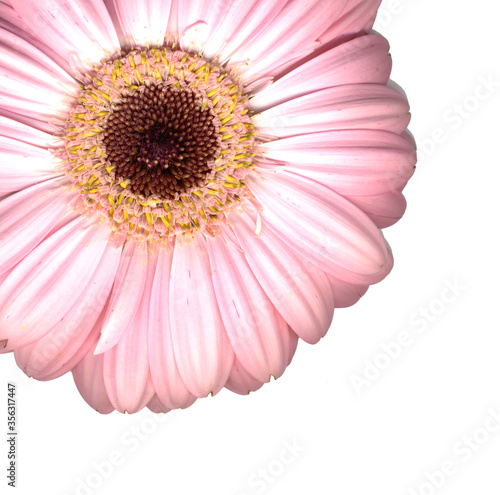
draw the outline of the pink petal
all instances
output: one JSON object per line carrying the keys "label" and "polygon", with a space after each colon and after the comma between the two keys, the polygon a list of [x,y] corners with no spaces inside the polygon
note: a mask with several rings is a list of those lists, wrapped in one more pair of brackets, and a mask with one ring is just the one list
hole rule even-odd
{"label": "pink petal", "polygon": [[333,2],[326,2],[322,0],[307,2],[300,0],[290,0],[263,32],[241,49],[237,56],[231,60],[231,64],[242,62],[248,64],[241,68],[246,82],[268,75],[276,75],[282,70],[296,60],[307,55],[320,45],[316,41],[319,34],[325,31],[341,12],[348,0],[337,0]]}
{"label": "pink petal", "polygon": [[334,294],[335,304],[337,308],[343,308],[351,306],[357,302],[367,291],[369,285],[357,285],[336,278],[330,275],[326,275],[329,281]]}
{"label": "pink petal", "polygon": [[371,196],[349,196],[348,199],[359,208],[366,213],[379,228],[385,228],[391,226],[401,219],[406,209],[406,201],[403,195],[400,191],[395,190],[384,194]]}
{"label": "pink petal", "polygon": [[341,130],[290,137],[274,141],[262,145],[267,166],[275,164],[275,169],[286,163],[286,170],[318,182],[345,196],[376,195],[402,188],[414,173],[416,160],[416,147],[414,142],[405,137],[384,131],[368,130]]}
{"label": "pink petal", "polygon": [[109,399],[104,382],[103,373],[103,355],[94,355],[94,350],[92,347],[87,354],[76,366],[73,370],[73,377],[76,385],[80,393],[86,402],[99,413],[104,414],[108,414],[114,411],[114,407]]}
{"label": "pink petal", "polygon": [[39,39],[36,36],[28,27],[16,11],[10,6],[10,1],[5,4],[0,4],[0,28],[4,29],[22,38],[44,53],[49,56],[49,58],[56,62],[58,66],[62,68],[67,72],[71,70],[67,60],[64,59]]}
{"label": "pink petal", "polygon": [[66,110],[65,95],[74,92],[77,88],[76,82],[45,54],[23,39],[5,30],[0,29],[0,75],[2,82],[0,89],[0,105],[7,110],[30,115],[53,117],[59,113],[64,116]]}
{"label": "pink petal", "polygon": [[0,340],[8,339],[10,348],[33,342],[47,333],[65,314],[68,308],[74,305],[81,296],[83,289],[89,282],[104,253],[111,231],[107,225],[98,223],[94,224],[81,217],[66,226],[44,241],[18,264],[0,287]]}
{"label": "pink petal", "polygon": [[160,400],[156,394],[147,405],[147,406],[152,412],[157,414],[160,413],[166,413],[170,411],[172,409],[170,409],[163,404]]}
{"label": "pink petal", "polygon": [[55,169],[53,157],[49,151],[41,148],[12,139],[6,137],[0,136],[0,158],[1,162],[0,171],[0,196],[13,192],[21,190],[27,187],[62,175],[62,172]]}
{"label": "pink petal", "polygon": [[341,279],[354,283],[371,284],[382,280],[386,274],[385,268],[388,263],[388,250],[382,234],[364,213],[345,199],[320,184],[285,171],[272,173],[266,171],[261,173],[263,178],[249,177],[246,182],[263,208],[263,223],[285,240],[295,251],[325,271]]}
{"label": "pink petal", "polygon": [[231,370],[234,357],[233,351],[222,322],[211,278],[211,269],[205,240],[198,235],[184,245],[176,243],[173,257],[169,296],[170,320],[175,359],[182,378],[190,392],[197,397],[206,397],[210,392],[213,396],[223,387]]}
{"label": "pink petal", "polygon": [[223,322],[236,357],[250,374],[262,382],[268,382],[271,376],[277,378],[283,374],[288,363],[289,348],[291,344],[290,330],[286,322],[278,313],[255,277],[239,247],[231,243],[226,243],[222,237],[206,239],[212,270],[212,276],[216,295]]}
{"label": "pink petal", "polygon": [[378,35],[367,35],[352,40],[321,54],[291,71],[283,77],[257,94],[251,101],[252,108],[258,112],[287,101],[326,88],[344,85],[365,83],[386,84],[389,78],[391,70],[391,59],[388,53],[389,45],[386,39]]}
{"label": "pink petal", "polygon": [[229,222],[237,237],[243,249],[246,258],[257,279],[272,303],[297,335],[308,343],[316,343],[325,335],[329,328],[333,317],[334,305],[333,295],[328,281],[323,273],[313,265],[303,263],[297,254],[270,229],[266,222],[264,222],[262,235],[255,236],[255,219],[247,213],[232,213],[229,218]]}
{"label": "pink petal", "polygon": [[237,357],[235,358],[232,369],[225,386],[228,390],[241,395],[246,395],[261,388],[263,386],[264,382],[257,379],[250,374],[246,370],[239,361]]}
{"label": "pink petal", "polygon": [[266,29],[276,17],[286,4],[288,0],[250,0],[243,2],[234,1],[228,2],[224,13],[224,17],[216,29],[212,31],[210,38],[203,48],[203,54],[209,59],[218,56],[222,63],[229,59],[234,55],[238,58],[238,52],[251,44],[261,33],[265,33]]}
{"label": "pink petal", "polygon": [[368,34],[373,26],[381,0],[350,0],[347,4],[339,17],[321,36],[318,40],[323,44],[337,44],[353,38],[360,33]]}
{"label": "pink petal", "polygon": [[[71,370],[94,346],[99,337],[102,323],[102,311],[108,299],[120,259],[121,246],[116,246],[110,242],[107,247],[98,266],[89,282],[83,291],[82,295],[49,332],[36,341],[15,351],[17,364],[28,376],[32,376],[39,380],[48,380],[56,378]],[[95,324],[101,315],[99,325]]]}
{"label": "pink petal", "polygon": [[59,181],[50,180],[26,189],[0,201],[0,274],[14,266],[34,249],[50,231],[68,207],[75,195],[61,185]]}
{"label": "pink petal", "polygon": [[[54,131],[54,119],[48,119],[42,115],[32,114],[29,115],[29,112],[25,112],[24,114],[11,111],[1,108],[0,111],[0,115],[15,121],[26,125],[46,133],[52,134]],[[17,111],[22,112],[25,111],[22,108]]]}
{"label": "pink petal", "polygon": [[114,283],[109,304],[104,319],[101,332],[101,337],[96,348],[96,353],[100,354],[110,349],[118,343],[131,324],[141,304],[143,297],[148,269],[147,243],[130,239],[124,246]]}
{"label": "pink petal", "polygon": [[148,332],[147,332],[152,284],[156,267],[156,258],[153,253],[149,253],[146,258],[147,266],[147,277],[137,313],[126,330],[121,337],[119,342],[111,349],[104,353],[103,371],[105,385],[110,400],[116,410],[125,413],[132,413],[140,411],[149,403],[155,394],[149,367],[148,344]]}
{"label": "pink petal", "polygon": [[53,143],[54,139],[52,135],[34,128],[30,126],[3,116],[0,116],[0,135],[26,144],[42,148],[50,147]]}
{"label": "pink petal", "polygon": [[178,15],[178,25],[181,49],[195,52],[202,51],[205,44],[210,37],[216,30],[221,21],[227,6],[226,1],[220,1],[214,2],[210,0],[183,0],[177,3]]}
{"label": "pink petal", "polygon": [[158,260],[152,289],[148,333],[148,344],[151,376],[156,393],[160,401],[170,409],[185,408],[193,404],[196,398],[188,389],[182,379],[175,360],[169,312],[169,292],[172,258],[172,252],[164,249],[159,249]]}
{"label": "pink petal", "polygon": [[303,96],[273,107],[254,117],[254,123],[262,133],[280,137],[286,137],[306,133],[341,129],[369,129],[390,131],[398,134],[404,132],[410,120],[409,107],[406,97],[394,89],[378,84],[354,84],[328,88]]}
{"label": "pink petal", "polygon": [[65,0],[53,0],[49,2],[41,2],[37,0],[11,0],[11,4],[31,31],[62,57],[69,61],[77,56],[85,64],[97,63],[108,54],[112,54],[120,48],[119,42],[112,22],[108,12],[102,0],[73,0],[69,3]]}
{"label": "pink petal", "polygon": [[171,4],[171,0],[114,0],[114,4],[120,21],[121,26],[126,38],[132,46],[138,45],[143,46],[163,45],[168,23]]}

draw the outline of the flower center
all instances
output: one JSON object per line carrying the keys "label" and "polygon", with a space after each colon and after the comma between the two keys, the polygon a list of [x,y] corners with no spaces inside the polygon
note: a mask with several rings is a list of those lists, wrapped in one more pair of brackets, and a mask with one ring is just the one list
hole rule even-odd
{"label": "flower center", "polygon": [[109,163],[114,169],[114,175],[129,179],[129,189],[133,194],[146,197],[155,196],[165,199],[173,198],[180,194],[185,194],[206,185],[214,169],[214,164],[221,151],[218,139],[218,126],[213,123],[216,117],[208,108],[203,109],[201,97],[194,92],[169,86],[154,85],[124,98],[113,109],[104,125],[103,142]]}
{"label": "flower center", "polygon": [[117,54],[83,77],[84,83],[67,121],[65,151],[60,155],[74,184],[81,192],[79,207],[94,210],[107,218],[114,230],[148,240],[167,240],[175,235],[207,230],[212,236],[217,230],[217,225],[225,219],[230,208],[237,207],[243,197],[249,195],[243,180],[253,167],[252,159],[255,155],[256,139],[246,95],[235,72],[226,72],[219,66],[195,55],[178,50],[173,45],[146,50],[134,49],[125,54]]}

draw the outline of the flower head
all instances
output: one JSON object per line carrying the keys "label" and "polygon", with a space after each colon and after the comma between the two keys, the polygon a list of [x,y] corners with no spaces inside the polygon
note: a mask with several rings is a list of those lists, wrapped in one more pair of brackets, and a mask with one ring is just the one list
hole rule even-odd
{"label": "flower head", "polygon": [[388,84],[391,66],[386,39],[370,32],[380,0],[345,0],[303,2],[292,0],[197,0],[58,1],[12,0],[0,5],[0,69],[4,82],[0,90],[0,311],[0,352],[14,352],[18,364],[28,375],[44,381],[71,372],[84,399],[99,412],[135,412],[146,407],[158,412],[191,405],[197,399],[227,388],[243,395],[282,375],[294,355],[298,339],[315,344],[327,333],[335,307],[350,306],[392,269],[392,255],[380,230],[398,221],[406,208],[402,190],[415,169],[415,142],[406,130],[409,120],[407,97]]}

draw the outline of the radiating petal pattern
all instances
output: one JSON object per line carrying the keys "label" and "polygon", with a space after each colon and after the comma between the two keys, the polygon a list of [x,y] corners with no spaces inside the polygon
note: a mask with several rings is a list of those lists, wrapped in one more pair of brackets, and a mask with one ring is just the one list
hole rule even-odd
{"label": "radiating petal pattern", "polygon": [[192,51],[201,51],[213,32],[217,31],[218,27],[227,8],[228,2],[217,0],[214,2],[194,0],[184,0],[177,3],[177,23],[180,42],[182,49]]}
{"label": "radiating petal pattern", "polygon": [[[37,246],[51,230],[61,215],[66,209],[71,200],[72,195],[61,187],[58,182],[51,180],[26,189],[0,201],[0,275],[13,267]],[[34,223],[33,218],[38,219]]]}
{"label": "radiating petal pattern", "polygon": [[144,46],[157,45],[161,45],[166,35],[167,27],[171,5],[171,0],[114,0],[114,4],[126,39],[130,39],[130,44],[135,44]]}
{"label": "radiating petal pattern", "polygon": [[28,28],[61,56],[69,61],[76,60],[86,63],[96,63],[107,54],[111,54],[120,48],[118,39],[110,17],[103,0],[74,0],[70,2],[62,0],[52,0],[48,2],[41,2],[34,0],[12,0],[11,4]]}
{"label": "radiating petal pattern", "polygon": [[339,16],[348,0],[338,0],[334,2],[327,2],[320,0],[305,2],[301,0],[289,0],[284,7],[266,28],[258,37],[247,43],[231,61],[231,63],[247,63],[241,69],[247,82],[268,75],[275,76],[294,61],[309,54],[320,45],[317,41],[318,34],[324,32],[332,21]]}
{"label": "radiating petal pattern", "polygon": [[389,87],[376,84],[354,84],[333,87],[322,90],[291,100],[271,108],[256,116],[255,121],[263,133],[278,137],[285,137],[329,130],[358,129],[368,129],[389,131],[398,134],[406,129],[410,119],[408,103],[406,97],[397,91]]}
{"label": "radiating petal pattern", "polygon": [[197,399],[188,389],[182,379],[175,359],[170,322],[169,301],[170,277],[172,261],[172,252],[162,248],[158,254],[158,261],[152,288],[148,330],[148,344],[151,373],[152,380],[159,400],[169,408],[186,408]]}
{"label": "radiating petal pattern", "polygon": [[234,214],[231,220],[232,227],[244,251],[245,256],[257,279],[273,304],[297,335],[304,340],[310,343],[315,343],[325,335],[331,323],[334,307],[333,295],[325,275],[313,265],[304,263],[297,254],[290,250],[266,223],[263,231],[259,236],[255,236],[255,222],[249,214]]}
{"label": "radiating petal pattern", "polygon": [[[4,116],[0,116],[0,136],[18,141],[26,144],[28,150],[32,145],[41,148],[49,148],[53,146],[54,138],[50,133],[44,132],[18,121],[8,118]],[[17,150],[19,152],[23,148],[18,144],[15,149],[11,149],[11,151]]]}
{"label": "radiating petal pattern", "polygon": [[389,80],[392,63],[387,40],[371,30],[381,0],[0,0],[0,354],[14,352],[17,365],[29,376],[48,381],[71,371],[80,394],[98,413],[135,413],[147,407],[154,414],[191,406],[197,399],[218,393],[223,387],[243,395],[282,375],[293,358],[299,339],[313,345],[329,331],[335,308],[348,308],[391,271],[395,259],[380,230],[397,222],[405,211],[404,189],[416,166],[416,142],[407,130],[410,119],[408,100],[402,89]]}
{"label": "radiating petal pattern", "polygon": [[91,348],[93,349],[100,333],[100,325],[96,324],[108,299],[120,259],[121,247],[109,243],[97,267],[79,299],[69,308],[61,319],[51,328],[49,332],[31,344],[22,347],[15,350],[16,362],[28,376],[32,376],[40,380],[50,380],[62,375],[74,368],[87,354]]}
{"label": "radiating petal pattern", "polygon": [[252,99],[252,107],[259,112],[298,97],[306,95],[322,89],[350,84],[366,84],[371,83],[386,84],[389,78],[392,65],[389,53],[389,44],[383,37],[376,35],[366,35],[343,44],[321,54],[291,71],[263,90]]}
{"label": "radiating petal pattern", "polygon": [[211,278],[211,269],[205,240],[198,237],[184,245],[176,243],[173,255],[169,296],[170,321],[175,359],[181,376],[189,391],[197,397],[206,397],[210,392],[213,396],[224,386],[231,369],[234,358],[234,354],[221,318]]}
{"label": "radiating petal pattern", "polygon": [[212,58],[216,56],[223,62],[229,60],[234,56],[238,59],[238,53],[253,42],[259,35],[265,31],[282,10],[289,0],[251,0],[243,2],[237,0],[230,2],[219,2],[225,4],[222,20],[214,31],[213,29],[210,37],[203,47],[203,54],[208,58]]}
{"label": "radiating petal pattern", "polygon": [[291,339],[288,325],[278,313],[255,277],[239,247],[218,237],[214,239],[208,239],[207,244],[212,270],[212,276],[219,309],[230,341],[236,356],[240,362],[251,375],[263,382],[267,382],[271,376],[278,377],[282,375],[288,363],[288,351]]}
{"label": "radiating petal pattern", "polygon": [[64,315],[68,308],[75,304],[90,280],[104,252],[111,233],[107,226],[92,224],[83,217],[79,217],[48,238],[18,263],[0,287],[0,340],[7,340],[10,348],[32,342],[46,334]]}
{"label": "radiating petal pattern", "polygon": [[147,274],[149,269],[148,264],[147,246],[143,243],[139,243],[132,239],[124,247],[114,282],[109,304],[103,321],[100,340],[96,348],[96,353],[101,353],[110,349],[120,341],[133,321],[144,297],[144,292]]}
{"label": "radiating petal pattern", "polygon": [[374,130],[339,130],[335,131],[300,135],[267,143],[262,146],[265,160],[262,165],[278,167],[280,163],[289,171],[318,182],[344,196],[354,196],[377,195],[402,188],[415,171],[416,153],[415,145],[404,137],[390,132]]}
{"label": "radiating petal pattern", "polygon": [[263,180],[259,177],[249,180],[249,186],[263,207],[262,216],[269,228],[277,233],[298,253],[326,272],[346,281],[371,284],[379,281],[386,275],[385,268],[388,262],[387,246],[381,233],[367,216],[350,202],[317,183],[285,171],[273,173],[262,171]]}
{"label": "radiating petal pattern", "polygon": [[[103,367],[104,382],[109,398],[115,409],[121,412],[133,413],[141,410],[150,402],[155,393],[154,387],[150,376],[148,349],[148,335],[147,328],[148,324],[151,289],[155,272],[156,262],[155,256],[149,256],[144,260],[147,264],[147,273],[144,288],[144,293],[140,299],[140,305],[134,317],[119,341],[114,347],[104,354]],[[96,348],[95,353],[99,353]]]}
{"label": "radiating petal pattern", "polygon": [[41,148],[6,137],[0,136],[0,160],[2,164],[0,171],[0,196],[6,194],[22,190],[27,187],[47,180],[62,175],[62,172],[54,167],[53,157],[50,152],[46,149]]}

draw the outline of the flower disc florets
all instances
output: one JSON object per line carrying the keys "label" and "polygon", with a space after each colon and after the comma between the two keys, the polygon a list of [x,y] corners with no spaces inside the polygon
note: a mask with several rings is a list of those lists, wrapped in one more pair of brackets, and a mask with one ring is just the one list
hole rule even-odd
{"label": "flower disc florets", "polygon": [[178,50],[173,45],[159,48],[134,49],[125,54],[120,53],[105,61],[90,74],[86,74],[76,104],[70,113],[66,133],[67,142],[63,160],[75,186],[81,189],[80,206],[93,209],[109,219],[114,230],[148,240],[167,240],[175,235],[203,230],[213,233],[230,208],[238,204],[247,193],[244,180],[253,165],[252,159],[255,154],[256,139],[247,103],[248,97],[239,84],[237,75],[203,59],[197,55]]}

